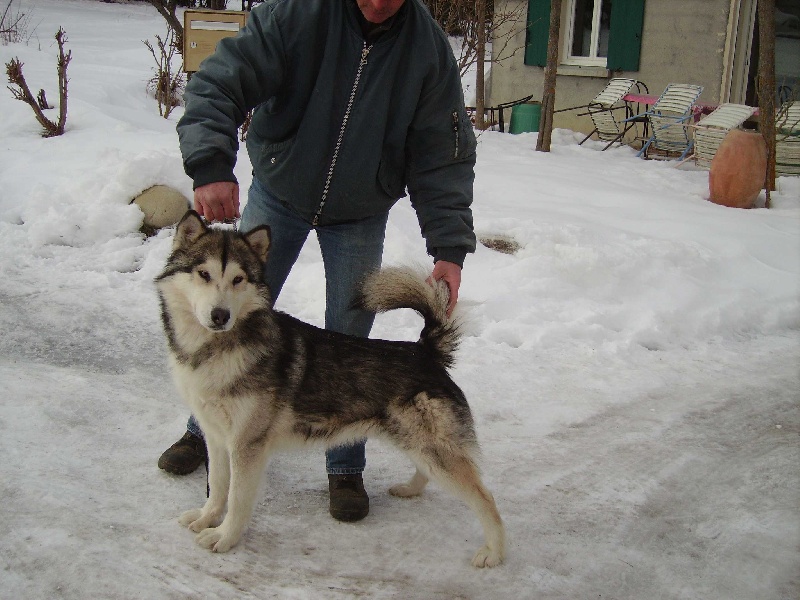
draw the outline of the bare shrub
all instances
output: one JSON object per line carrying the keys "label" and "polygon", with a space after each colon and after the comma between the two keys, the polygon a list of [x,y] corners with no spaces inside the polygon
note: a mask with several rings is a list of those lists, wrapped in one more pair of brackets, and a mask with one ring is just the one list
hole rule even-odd
{"label": "bare shrub", "polygon": [[60,27],[55,36],[59,49],[59,56],[57,62],[57,70],[59,85],[59,117],[57,122],[53,122],[44,114],[44,110],[51,108],[48,104],[43,89],[39,91],[38,99],[34,97],[25,79],[22,69],[23,65],[17,57],[5,64],[8,81],[11,85],[7,86],[15,98],[28,104],[32,109],[37,119],[43,128],[42,137],[52,137],[62,135],[65,129],[67,114],[67,98],[68,94],[67,87],[68,82],[67,73],[67,68],[71,58],[71,51],[65,53],[64,46],[68,40],[64,30]]}
{"label": "bare shrub", "polygon": [[5,45],[12,43],[27,43],[33,35],[35,28],[31,29],[31,12],[25,13],[21,12],[19,8],[11,8],[16,0],[8,0],[0,15],[0,44]]}
{"label": "bare shrub", "polygon": [[184,34],[182,21],[177,12],[179,5],[194,7],[194,2],[179,2],[179,0],[149,0],[147,1],[155,7],[165,20],[170,31],[173,32],[174,40],[174,45],[178,53],[182,55],[183,49],[183,38]]}
{"label": "bare shrub", "polygon": [[156,63],[156,74],[148,82],[147,87],[149,91],[153,93],[158,103],[160,115],[166,119],[175,107],[182,105],[182,97],[185,84],[185,76],[180,67],[177,72],[173,70],[173,60],[178,52],[176,44],[176,32],[170,28],[164,40],[156,34],[156,47],[148,40],[143,41],[151,53]]}
{"label": "bare shrub", "polygon": [[457,50],[456,57],[462,77],[478,60],[481,23],[483,20],[484,39],[489,40],[496,46],[492,62],[500,62],[512,57],[517,51],[510,46],[513,36],[525,26],[526,4],[511,2],[507,0],[487,1],[482,19],[478,17],[479,8],[478,3],[473,0],[424,0],[434,18],[448,35],[459,38],[462,46]]}
{"label": "bare shrub", "polygon": [[[498,63],[513,57],[518,50],[512,43],[514,36],[525,27],[526,3],[507,0],[424,0],[434,18],[447,34],[455,38],[460,42],[459,47],[455,49],[456,60],[462,77],[475,65],[475,127],[483,130],[491,124],[485,121],[485,104],[486,98],[485,83],[486,63]],[[487,43],[491,44],[493,50],[489,53]]]}

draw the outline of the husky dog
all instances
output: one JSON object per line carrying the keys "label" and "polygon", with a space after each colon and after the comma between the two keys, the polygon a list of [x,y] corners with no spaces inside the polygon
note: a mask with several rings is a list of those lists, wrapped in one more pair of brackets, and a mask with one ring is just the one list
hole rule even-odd
{"label": "husky dog", "polygon": [[294,443],[321,442],[330,446],[375,435],[389,440],[408,455],[418,469],[408,483],[391,487],[390,493],[404,498],[419,495],[431,477],[462,498],[478,514],[486,540],[471,562],[476,568],[497,566],[504,558],[504,528],[491,494],[482,484],[474,458],[478,450],[472,416],[463,393],[447,374],[458,339],[456,328],[446,314],[448,294],[444,283],[429,285],[420,274],[399,268],[381,270],[367,279],[357,305],[377,313],[403,307],[416,310],[426,321],[419,342],[401,342],[359,338],[323,330],[275,310],[262,272],[270,244],[270,229],[263,225],[244,235],[228,230],[207,227],[196,212],[190,210],[177,226],[172,253],[156,281],[175,382],[204,431],[209,455],[209,498],[203,507],[183,513],[178,522],[197,533],[196,543],[215,552],[226,552],[239,541],[251,516],[265,462],[275,449]]}

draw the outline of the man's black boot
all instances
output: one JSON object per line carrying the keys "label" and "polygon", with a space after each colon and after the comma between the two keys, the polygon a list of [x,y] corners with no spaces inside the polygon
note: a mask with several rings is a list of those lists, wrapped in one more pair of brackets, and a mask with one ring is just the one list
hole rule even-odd
{"label": "man's black boot", "polygon": [[369,498],[363,484],[362,474],[346,474],[344,475],[328,475],[330,503],[329,511],[332,517],[340,521],[350,522],[359,521],[369,514]]}
{"label": "man's black boot", "polygon": [[195,435],[187,431],[184,436],[164,452],[158,460],[158,467],[163,470],[176,475],[186,475],[195,471],[200,465],[205,463],[207,455],[206,446],[203,438]]}

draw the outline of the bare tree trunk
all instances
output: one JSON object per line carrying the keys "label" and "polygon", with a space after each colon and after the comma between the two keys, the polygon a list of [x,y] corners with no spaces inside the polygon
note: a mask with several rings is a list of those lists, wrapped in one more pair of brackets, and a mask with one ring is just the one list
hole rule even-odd
{"label": "bare tree trunk", "polygon": [[551,0],[548,47],[547,54],[547,62],[544,72],[544,78],[540,130],[537,142],[536,151],[550,152],[553,123],[553,115],[554,111],[560,30],[560,23],[562,0]]}
{"label": "bare tree trunk", "polygon": [[765,140],[768,154],[766,179],[765,184],[767,198],[765,207],[769,208],[771,200],[770,195],[771,190],[775,190],[776,168],[775,150],[776,146],[775,111],[775,0],[758,0],[759,42],[758,88],[759,104],[759,116],[760,130]]}
{"label": "bare tree trunk", "polygon": [[476,0],[475,11],[476,9],[476,28],[477,46],[476,51],[477,55],[476,72],[476,120],[475,124],[477,129],[482,130],[486,129],[485,116],[485,60],[486,38],[486,0]]}

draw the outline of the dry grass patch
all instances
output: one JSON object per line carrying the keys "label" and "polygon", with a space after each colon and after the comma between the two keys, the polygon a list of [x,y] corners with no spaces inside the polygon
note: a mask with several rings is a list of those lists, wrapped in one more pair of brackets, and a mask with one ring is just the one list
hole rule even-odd
{"label": "dry grass patch", "polygon": [[506,254],[514,255],[522,246],[512,238],[505,236],[492,236],[490,237],[480,237],[479,240],[481,244],[490,249]]}

